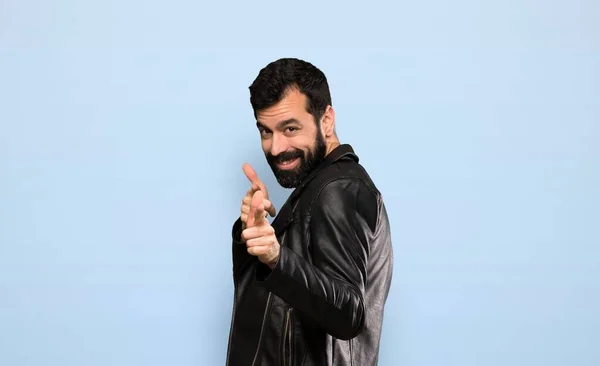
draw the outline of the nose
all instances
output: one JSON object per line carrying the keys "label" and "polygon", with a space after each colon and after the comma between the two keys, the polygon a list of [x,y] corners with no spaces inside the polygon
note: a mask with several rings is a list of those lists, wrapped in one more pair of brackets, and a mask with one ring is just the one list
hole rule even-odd
{"label": "nose", "polygon": [[273,134],[271,148],[271,155],[276,156],[287,150],[289,146],[285,137],[278,134]]}

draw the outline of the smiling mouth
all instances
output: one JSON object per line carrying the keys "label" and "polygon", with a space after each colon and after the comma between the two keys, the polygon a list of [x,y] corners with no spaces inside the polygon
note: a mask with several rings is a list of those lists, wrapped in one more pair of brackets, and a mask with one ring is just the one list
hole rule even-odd
{"label": "smiling mouth", "polygon": [[300,160],[301,159],[297,157],[289,160],[283,161],[277,164],[278,168],[283,170],[287,170],[292,169],[297,166],[297,165]]}

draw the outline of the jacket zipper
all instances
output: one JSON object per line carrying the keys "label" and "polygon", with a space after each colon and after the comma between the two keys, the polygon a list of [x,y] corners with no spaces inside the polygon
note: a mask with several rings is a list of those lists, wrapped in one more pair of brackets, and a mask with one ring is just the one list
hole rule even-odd
{"label": "jacket zipper", "polygon": [[[289,308],[286,313],[285,321],[284,336],[287,338],[289,354],[289,361],[288,365],[292,366],[292,335],[291,316],[292,308]],[[283,365],[285,366],[286,364],[285,352],[286,346],[285,338],[284,338],[282,354],[283,356]]]}
{"label": "jacket zipper", "polygon": [[267,314],[268,312],[271,301],[271,294],[269,291],[269,293],[265,310],[263,317],[261,331],[260,333],[256,351],[252,364],[252,366],[256,364],[257,357],[260,349],[263,335],[265,327]]}

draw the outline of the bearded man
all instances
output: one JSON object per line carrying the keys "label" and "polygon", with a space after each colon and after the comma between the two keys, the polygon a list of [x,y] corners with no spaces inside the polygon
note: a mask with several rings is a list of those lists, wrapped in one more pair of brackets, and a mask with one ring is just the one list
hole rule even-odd
{"label": "bearded man", "polygon": [[[284,58],[271,63],[261,70],[250,87],[250,99],[263,150],[267,160],[280,186],[294,189],[277,216],[264,184],[250,165],[244,163],[243,170],[251,185],[242,201],[240,216],[232,226],[234,303],[226,364],[232,366],[309,365],[356,366],[377,365],[385,302],[391,285],[393,258],[389,220],[381,195],[350,145],[340,143],[335,131],[335,114],[326,77],[316,66],[298,59]],[[267,213],[276,218],[270,224]]]}

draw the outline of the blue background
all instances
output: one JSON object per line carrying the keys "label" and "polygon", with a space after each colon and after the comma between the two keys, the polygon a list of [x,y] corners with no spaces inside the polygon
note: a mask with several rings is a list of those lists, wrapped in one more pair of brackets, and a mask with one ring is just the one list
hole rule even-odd
{"label": "blue background", "polygon": [[392,225],[396,258],[394,281],[387,306],[380,364],[414,366],[549,365],[600,366],[600,4],[594,0],[550,1],[450,1],[334,3],[155,1],[53,1],[5,0],[0,3],[0,366],[45,365],[224,365],[232,301],[230,229],[248,184],[240,168],[244,162],[252,163],[268,186],[278,208],[290,192],[277,186],[261,152],[246,89],[261,68],[278,57],[299,57],[315,63],[329,77],[341,141],[352,144],[384,195]]}

